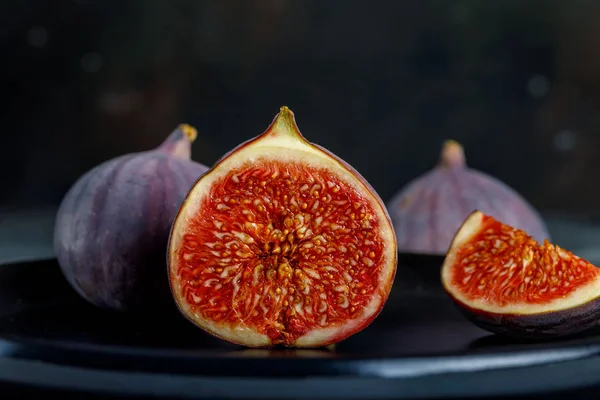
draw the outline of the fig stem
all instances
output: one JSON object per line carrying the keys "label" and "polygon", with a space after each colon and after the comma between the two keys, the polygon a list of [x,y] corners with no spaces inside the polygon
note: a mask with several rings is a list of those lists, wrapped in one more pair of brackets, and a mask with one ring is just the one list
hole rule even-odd
{"label": "fig stem", "polygon": [[178,127],[187,137],[190,142],[191,143],[192,143],[196,140],[197,136],[197,131],[195,128],[188,124],[183,123],[178,126]]}
{"label": "fig stem", "polygon": [[170,135],[166,138],[158,148],[159,151],[162,151],[176,157],[187,159],[191,158],[191,144],[197,139],[197,130],[189,124],[182,123],[178,125],[176,129],[172,131]]}
{"label": "fig stem", "polygon": [[295,120],[294,113],[286,106],[282,106],[281,105],[279,114],[277,118],[278,122],[284,123],[290,127],[295,127]]}
{"label": "fig stem", "polygon": [[298,138],[303,138],[296,123],[294,113],[286,106],[281,106],[280,111],[275,117],[270,127],[265,133],[269,133],[271,135],[281,135]]}
{"label": "fig stem", "polygon": [[442,150],[440,159],[440,163],[443,167],[454,168],[459,167],[463,167],[466,165],[466,161],[463,147],[460,143],[454,140],[447,140],[443,143]]}

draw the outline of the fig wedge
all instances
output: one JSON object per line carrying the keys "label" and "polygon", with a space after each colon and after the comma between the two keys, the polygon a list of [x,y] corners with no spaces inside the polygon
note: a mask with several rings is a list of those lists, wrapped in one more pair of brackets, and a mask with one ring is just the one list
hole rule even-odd
{"label": "fig wedge", "polygon": [[565,336],[584,331],[597,325],[600,318],[600,270],[589,262],[545,240],[541,245],[525,232],[505,224],[479,211],[474,211],[464,222],[454,237],[442,266],[441,277],[444,289],[472,322],[489,331],[508,336],[538,339]]}

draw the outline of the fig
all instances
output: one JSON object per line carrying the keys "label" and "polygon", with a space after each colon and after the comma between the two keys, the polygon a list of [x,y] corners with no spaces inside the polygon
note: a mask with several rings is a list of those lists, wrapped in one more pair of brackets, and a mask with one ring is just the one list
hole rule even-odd
{"label": "fig", "polygon": [[67,192],[61,202],[55,219],[54,238],[54,250],[61,269],[68,282],[84,299],[101,308],[120,311],[142,311],[159,307],[166,310],[170,305],[176,313],[167,279],[165,257],[171,225],[189,189],[197,178],[209,168],[191,160],[191,143],[196,139],[197,133],[193,127],[182,123],[156,149],[123,155],[104,162],[82,175]]}
{"label": "fig", "polygon": [[477,210],[466,219],[454,237],[442,266],[441,278],[444,289],[469,319],[479,327],[498,334],[520,338],[537,339],[560,337],[582,332],[597,325],[600,320],[600,270],[589,262],[546,240],[541,245],[524,231],[502,223],[493,217]]}
{"label": "fig", "polygon": [[551,238],[540,215],[525,199],[514,190],[496,178],[477,170],[467,167],[463,148],[457,141],[449,140],[444,142],[439,163],[434,169],[418,177],[403,188],[388,201],[388,208],[397,237],[399,251],[410,253],[418,253],[436,255],[445,255],[454,234],[471,212],[478,210],[490,215],[503,222],[526,231],[539,241]]}
{"label": "fig", "polygon": [[396,272],[397,252],[395,233],[384,204],[374,188],[349,164],[321,146],[308,142],[298,130],[293,112],[284,105],[264,133],[241,144],[225,155],[193,185],[173,224],[168,251],[170,282],[173,296],[182,314],[198,327],[223,340],[248,347],[324,347],[340,341],[366,328],[379,314],[388,298]]}

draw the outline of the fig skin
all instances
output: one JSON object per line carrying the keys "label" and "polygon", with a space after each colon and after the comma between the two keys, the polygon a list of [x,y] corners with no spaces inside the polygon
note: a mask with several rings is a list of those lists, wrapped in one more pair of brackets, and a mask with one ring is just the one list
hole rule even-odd
{"label": "fig skin", "polygon": [[526,231],[540,243],[545,239],[550,239],[550,235],[544,222],[537,210],[512,188],[496,178],[467,166],[463,147],[457,141],[447,140],[443,145],[439,163],[430,171],[418,177],[398,191],[388,202],[387,206],[393,222],[398,241],[398,247],[401,252],[437,255],[445,255],[456,231],[473,210],[479,210],[505,223]]}
{"label": "fig skin", "polygon": [[191,160],[191,143],[196,139],[197,131],[189,125],[181,124],[156,149],[123,155],[104,162],[85,173],[76,181],[63,198],[56,216],[54,232],[54,250],[61,269],[66,279],[78,294],[91,304],[104,309],[126,312],[136,312],[175,311],[165,273],[165,254],[172,222],[191,185],[209,168]]}
{"label": "fig skin", "polygon": [[[372,197],[372,204],[376,204],[382,218],[381,223],[385,226],[389,226],[388,253],[392,254],[388,260],[389,270],[377,292],[381,302],[371,314],[359,324],[352,327],[351,331],[340,329],[335,335],[325,338],[318,338],[300,343],[297,341],[291,345],[283,345],[288,347],[303,348],[318,348],[330,346],[355,334],[367,328],[377,317],[381,312],[389,296],[396,275],[397,258],[396,239],[390,217],[383,201],[376,191],[362,175],[350,165],[332,152],[317,144],[310,142],[302,136],[295,122],[294,114],[287,107],[283,106],[268,128],[261,134],[241,143],[225,154],[203,175],[203,179],[208,179],[213,174],[218,175],[222,173],[223,165],[229,162],[235,164],[238,154],[249,149],[254,145],[274,137],[274,131],[283,130],[294,132],[292,142],[296,141],[308,146],[321,153],[319,157],[333,161],[337,168],[343,169],[351,174],[356,182],[365,187]],[[185,221],[191,217],[187,209],[188,205],[197,201],[195,197],[196,187],[202,179],[199,179],[192,187],[186,199],[182,205],[174,221],[169,240],[168,260],[170,275],[169,279],[171,291],[181,314],[188,320],[203,331],[220,339],[238,345],[253,348],[270,348],[276,345],[272,343],[258,343],[254,340],[230,334],[228,327],[221,327],[218,322],[212,321],[208,322],[194,318],[192,311],[187,309],[189,304],[179,295],[179,281],[175,270],[177,266],[177,250],[179,229],[185,229]],[[276,147],[282,146],[279,142]]]}
{"label": "fig skin", "polygon": [[[473,324],[487,331],[511,338],[534,340],[545,340],[574,335],[598,326],[600,319],[600,293],[594,297],[587,298],[571,307],[525,314],[494,312],[473,307],[455,296],[452,292],[451,274],[446,271],[455,261],[455,256],[465,242],[473,235],[473,231],[477,232],[473,227],[486,217],[481,211],[475,210],[469,215],[456,233],[453,239],[441,269],[441,275],[442,285],[446,293],[452,300],[464,316]],[[598,281],[600,277],[585,284],[599,287]]]}
{"label": "fig skin", "polygon": [[520,339],[545,340],[574,335],[598,326],[600,319],[600,296],[588,302],[572,308],[557,311],[526,315],[493,313],[475,309],[456,299],[452,299],[466,318],[475,325],[490,332],[509,337]]}

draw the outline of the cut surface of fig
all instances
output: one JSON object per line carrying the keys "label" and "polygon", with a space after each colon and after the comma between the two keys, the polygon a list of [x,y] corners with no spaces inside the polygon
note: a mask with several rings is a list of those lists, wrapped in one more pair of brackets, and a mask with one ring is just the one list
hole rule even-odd
{"label": "cut surface of fig", "polygon": [[292,112],[285,106],[264,134],[239,146],[224,157],[193,186],[173,225],[169,248],[169,269],[172,292],[181,312],[196,325],[225,340],[252,347],[279,345],[298,347],[318,347],[335,343],[365,328],[379,313],[388,297],[395,274],[397,258],[394,231],[382,201],[372,187],[351,167],[330,152],[306,141],[297,128]]}
{"label": "cut surface of fig", "polygon": [[502,223],[494,218],[476,210],[465,221],[456,234],[442,267],[442,280],[444,288],[473,322],[491,331],[513,336],[532,337],[561,336],[579,332],[596,325],[600,319],[600,269],[568,251],[550,243],[546,239],[542,245],[523,231]]}

